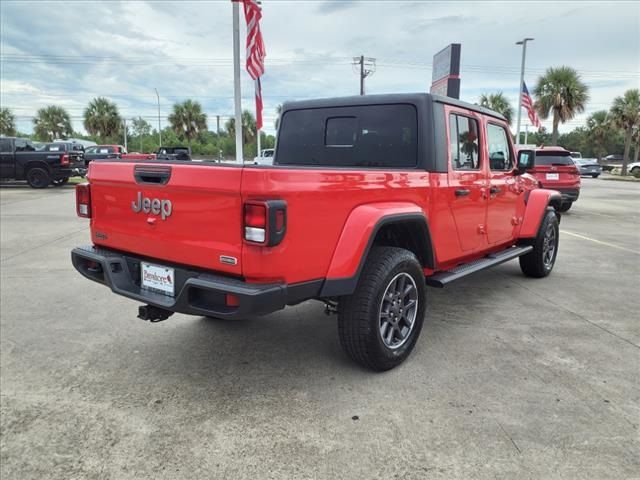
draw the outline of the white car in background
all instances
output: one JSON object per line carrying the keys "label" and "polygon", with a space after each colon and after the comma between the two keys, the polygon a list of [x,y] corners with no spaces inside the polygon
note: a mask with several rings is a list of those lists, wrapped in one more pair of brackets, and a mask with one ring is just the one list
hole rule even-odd
{"label": "white car in background", "polygon": [[273,165],[273,159],[275,151],[274,149],[264,149],[260,151],[260,155],[254,158],[253,163],[257,165]]}
{"label": "white car in background", "polygon": [[640,162],[636,162],[632,163],[629,163],[627,166],[627,171],[630,173],[635,175],[640,174]]}

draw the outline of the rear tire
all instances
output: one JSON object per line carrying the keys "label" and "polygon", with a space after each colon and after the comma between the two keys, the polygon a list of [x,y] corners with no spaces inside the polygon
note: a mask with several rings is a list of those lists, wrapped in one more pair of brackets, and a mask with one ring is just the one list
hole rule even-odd
{"label": "rear tire", "polygon": [[426,287],[424,274],[420,263],[413,253],[404,249],[392,247],[374,247],[368,256],[354,294],[340,300],[338,307],[338,329],[341,346],[352,360],[374,371],[383,371],[391,369],[399,365],[409,356],[419,336],[424,320],[426,297]]}
{"label": "rear tire", "polygon": [[592,174],[592,178],[598,178],[599,176],[599,174]]}
{"label": "rear tire", "polygon": [[519,258],[520,266],[523,273],[528,276],[536,278],[542,278],[548,276],[554,267],[559,245],[559,225],[557,216],[553,210],[548,209],[542,221],[537,235],[533,243],[533,251]]}
{"label": "rear tire", "polygon": [[28,185],[33,188],[40,189],[48,187],[51,182],[51,178],[49,172],[43,168],[37,167],[32,167],[27,171],[26,178]]}
{"label": "rear tire", "polygon": [[566,212],[570,210],[573,202],[565,202],[561,204],[561,205],[558,209],[559,212]]}

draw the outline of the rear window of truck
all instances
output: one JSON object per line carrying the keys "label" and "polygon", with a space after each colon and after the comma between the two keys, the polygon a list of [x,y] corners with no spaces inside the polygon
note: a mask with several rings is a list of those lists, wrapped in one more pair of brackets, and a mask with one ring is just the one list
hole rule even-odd
{"label": "rear window of truck", "polygon": [[535,163],[537,165],[560,165],[574,165],[573,159],[569,153],[564,154],[560,152],[541,152],[536,152]]}
{"label": "rear window of truck", "polygon": [[282,119],[279,134],[275,163],[281,165],[312,165],[347,167],[389,167],[394,168],[415,167],[417,163],[417,113],[414,106],[406,104],[397,104],[306,109],[286,111]]}

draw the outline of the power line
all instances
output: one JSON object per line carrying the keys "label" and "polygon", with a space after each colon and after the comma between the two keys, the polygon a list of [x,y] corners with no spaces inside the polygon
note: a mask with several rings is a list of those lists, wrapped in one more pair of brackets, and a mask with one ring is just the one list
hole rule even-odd
{"label": "power line", "polygon": [[[122,66],[142,66],[157,65],[199,67],[233,67],[232,59],[221,57],[178,57],[171,59],[161,59],[145,57],[89,56],[53,55],[1,54],[0,61],[7,63],[21,64],[75,65],[116,64]],[[346,65],[352,60],[348,57],[304,58],[268,57],[265,63],[274,67],[299,64],[318,65]],[[613,76],[626,79],[640,77],[640,72],[633,70],[599,70],[577,69],[580,75],[587,78],[609,78]],[[462,69],[469,72],[514,75],[519,75],[519,70],[515,67],[500,65],[485,65],[463,64]],[[411,69],[422,69],[431,70],[431,63],[404,59],[380,59],[378,65],[387,67]],[[542,74],[546,72],[546,68],[536,67],[530,67],[527,72],[535,74]]]}

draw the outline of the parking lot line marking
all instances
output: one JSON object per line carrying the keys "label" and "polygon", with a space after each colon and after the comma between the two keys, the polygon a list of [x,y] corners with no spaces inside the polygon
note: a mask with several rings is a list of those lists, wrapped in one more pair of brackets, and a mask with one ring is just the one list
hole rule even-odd
{"label": "parking lot line marking", "polygon": [[566,234],[578,238],[586,240],[603,245],[616,249],[640,255],[640,251],[630,249],[613,244],[595,239],[579,234],[572,232],[564,230],[560,230],[561,234]]}

